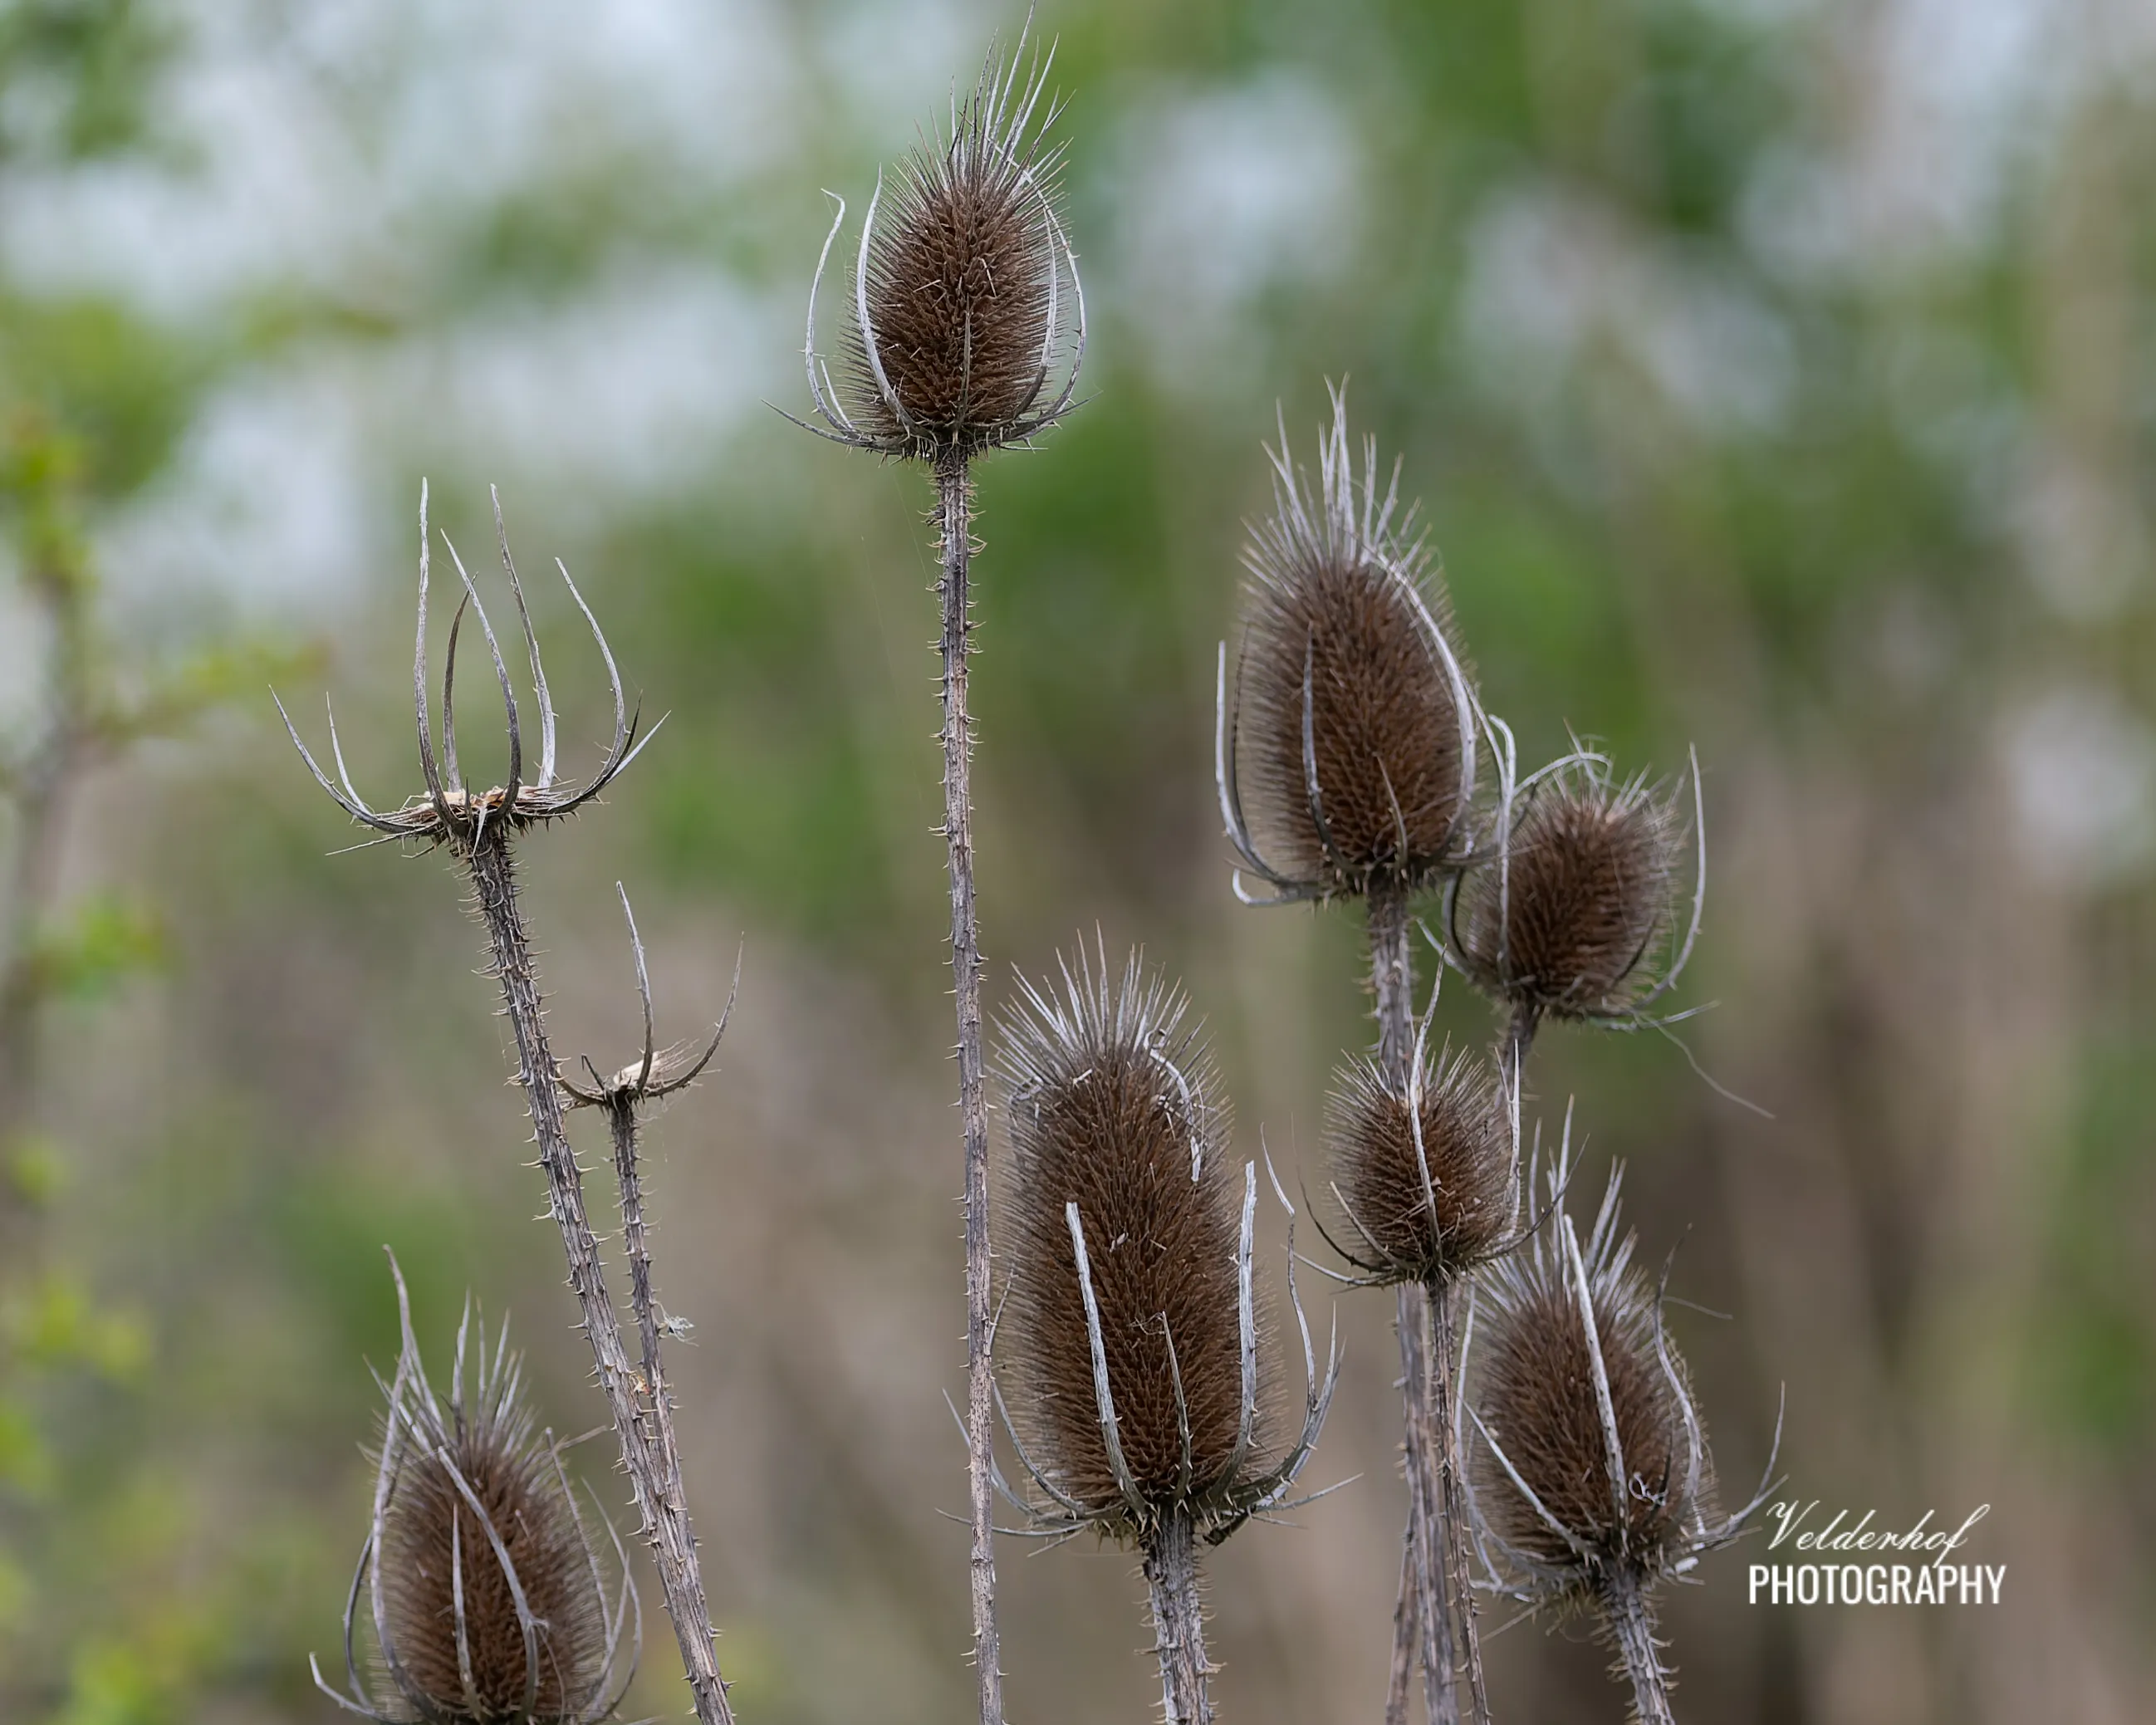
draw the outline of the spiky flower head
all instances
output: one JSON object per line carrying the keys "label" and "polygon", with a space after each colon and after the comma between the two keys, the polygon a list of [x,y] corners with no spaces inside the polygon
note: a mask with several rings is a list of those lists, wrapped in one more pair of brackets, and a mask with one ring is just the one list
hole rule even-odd
{"label": "spiky flower head", "polygon": [[1181,990],[1147,973],[1134,952],[1119,978],[1081,946],[1059,988],[1021,980],[1021,999],[1002,1024],[1001,1063],[1013,1154],[1003,1203],[1011,1289],[997,1334],[1020,1403],[1011,1431],[1030,1472],[1056,1507],[1045,1518],[1142,1540],[1173,1517],[1217,1534],[1285,1493],[1313,1443],[1331,1388],[1308,1382],[1304,1430],[1284,1454],[1271,1444],[1256,1373],[1265,1324],[1251,1278],[1256,1171],[1229,1164],[1229,1113]]}
{"label": "spiky flower head", "polygon": [[1250,528],[1243,643],[1231,696],[1222,647],[1216,766],[1224,819],[1241,870],[1249,870],[1282,900],[1308,899],[1423,886],[1455,865],[1475,781],[1475,698],[1452,640],[1449,600],[1412,509],[1398,509],[1398,466],[1381,491],[1374,439],[1365,441],[1359,472],[1348,434],[1344,392],[1333,389],[1333,423],[1321,444],[1317,484],[1289,459],[1283,423],[1279,450],[1266,450],[1274,470],[1274,511]]}
{"label": "spiky flower head", "polygon": [[[1633,1262],[1636,1237],[1619,1223],[1621,1168],[1614,1169],[1590,1235],[1583,1247],[1570,1215],[1561,1211],[1526,1249],[1496,1264],[1478,1285],[1471,1326],[1468,1407],[1473,1429],[1468,1476],[1478,1535],[1506,1592],[1535,1605],[1622,1594],[1635,1597],[1661,1579],[1689,1571],[1700,1554],[1732,1540],[1762,1498],[1727,1517],[1717,1512],[1714,1466],[1686,1370],[1663,1328],[1661,1291]],[[1562,1198],[1562,1170],[1550,1180],[1552,1204]]]}
{"label": "spiky flower head", "polygon": [[1537,776],[1501,809],[1494,854],[1460,880],[1447,914],[1454,955],[1475,983],[1529,1017],[1631,1024],[1677,980],[1697,933],[1704,882],[1702,853],[1689,927],[1678,941],[1677,898],[1686,838],[1702,838],[1694,765],[1694,832],[1689,835],[1676,788],[1651,784],[1643,775],[1620,781],[1598,756],[1581,752]]}
{"label": "spiky flower head", "polygon": [[[618,1707],[634,1672],[641,1626],[624,1554],[609,1525],[619,1590],[610,1589],[572,1492],[557,1440],[539,1430],[523,1394],[521,1357],[507,1353],[506,1325],[491,1353],[468,1307],[445,1403],[429,1384],[412,1332],[402,1274],[396,1278],[404,1340],[397,1374],[388,1387],[372,1526],[347,1604],[345,1637],[350,1694],[331,1691],[316,1666],[315,1681],[349,1711],[403,1725],[594,1725]],[[371,1671],[362,1681],[353,1649],[361,1594],[367,1596],[375,1641]]]}
{"label": "spiky flower head", "polygon": [[1489,1061],[1466,1050],[1432,1052],[1419,1042],[1407,1071],[1396,1081],[1376,1059],[1356,1058],[1342,1070],[1328,1100],[1326,1136],[1331,1188],[1347,1231],[1337,1249],[1372,1283],[1448,1282],[1511,1248],[1519,1238],[1522,1195],[1517,1114]]}
{"label": "spiky flower head", "polygon": [[971,95],[953,102],[947,130],[905,158],[888,181],[880,174],[863,223],[835,382],[815,343],[816,301],[825,265],[845,216],[842,199],[812,285],[804,352],[812,397],[829,437],[887,454],[953,466],[987,449],[1023,441],[1054,424],[1070,406],[1085,343],[1084,303],[1072,250],[1056,207],[1062,148],[1045,142],[1061,105],[1044,98],[1054,47],[1027,60],[1024,35],[1008,64],[992,53]]}

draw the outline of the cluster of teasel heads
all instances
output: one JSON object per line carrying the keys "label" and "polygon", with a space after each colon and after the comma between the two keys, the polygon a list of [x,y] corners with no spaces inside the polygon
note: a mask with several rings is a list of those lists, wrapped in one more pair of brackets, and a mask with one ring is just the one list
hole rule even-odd
{"label": "cluster of teasel heads", "polygon": [[[1520,1153],[1523,1062],[1543,1021],[1667,1029],[1651,1012],[1689,957],[1705,882],[1700,850],[1688,929],[1676,933],[1686,817],[1678,797],[1582,749],[1522,780],[1507,728],[1481,707],[1432,558],[1368,444],[1358,465],[1338,392],[1314,484],[1281,445],[1271,456],[1276,507],[1252,532],[1249,607],[1232,692],[1223,644],[1215,769],[1239,897],[1254,904],[1363,898],[1368,906],[1379,1046],[1342,1070],[1327,1113],[1328,1174],[1345,1282],[1399,1290],[1410,1505],[1388,1718],[1404,1725],[1409,1676],[1419,1665],[1431,1720],[1486,1719],[1472,1590],[1598,1609],[1649,1720],[1669,1717],[1649,1594],[1743,1525],[1713,1512],[1712,1467],[1686,1376],[1617,1223],[1615,1179],[1584,1248],[1563,1208],[1570,1133],[1537,1214]],[[1211,1721],[1198,1550],[1291,1503],[1334,1394],[1337,1352],[1321,1371],[1299,1298],[1291,1217],[1286,1285],[1302,1354],[1301,1410],[1275,1378],[1273,1326],[1254,1267],[1257,1168],[1231,1161],[1229,1109],[1179,989],[1081,944],[1056,983],[1022,983],[999,1039],[1009,1150],[998,1224],[1008,1233],[1004,1305],[991,1304],[986,1061],[975,918],[968,696],[973,461],[1049,429],[1072,405],[1086,336],[1075,255],[1058,211],[1050,61],[1020,39],[868,203],[835,356],[818,352],[816,304],[846,216],[842,199],[812,283],[804,357],[819,435],[932,471],[940,543],[944,773],[965,1179],[973,1644],[983,1725],[1002,1725],[992,1513],[998,1492],[1050,1542],[1090,1531],[1137,1549],[1149,1582],[1168,1725]],[[415,704],[423,790],[394,809],[375,809],[354,789],[331,723],[332,778],[292,733],[315,779],[374,842],[447,848],[470,881],[516,1041],[518,1075],[643,1535],[654,1558],[701,1720],[732,1725],[685,1498],[661,1343],[680,1330],[655,1299],[637,1159],[643,1111],[703,1071],[718,1043],[657,1050],[643,951],[629,922],[646,1032],[641,1055],[610,1076],[565,1074],[551,1053],[511,855],[516,840],[594,801],[644,746],[599,625],[562,571],[607,666],[614,738],[588,780],[559,780],[551,695],[497,502],[501,560],[526,645],[541,758],[529,776],[514,680],[470,573],[448,639],[438,751],[428,704],[428,509],[423,488]],[[633,1674],[642,1625],[624,1551],[602,1511],[613,1561],[589,1538],[554,1439],[537,1433],[505,1349],[459,1350],[446,1404],[422,1369],[398,1277],[403,1344],[388,1399],[372,1521],[346,1610],[341,1707],[379,1721],[564,1725],[609,1717]],[[1507,1027],[1493,1055],[1432,1049],[1414,1009],[1414,901],[1435,893],[1441,957],[1504,1006]],[[582,1106],[606,1117],[614,1152],[637,1358],[607,1286],[565,1117]],[[454,702],[456,653],[467,615],[485,636],[507,721],[504,782],[476,790],[459,765]],[[1021,1474],[1014,1488],[993,1441],[998,1409]]]}
{"label": "cluster of teasel heads", "polygon": [[[1510,729],[1480,706],[1434,559],[1368,440],[1358,456],[1337,389],[1314,479],[1290,458],[1284,427],[1271,459],[1275,507],[1250,532],[1242,644],[1232,678],[1221,646],[1214,766],[1237,896],[1255,905],[1361,897],[1367,906],[1379,1045],[1342,1068],[1327,1111],[1327,1183],[1344,1283],[1397,1287],[1409,1506],[1387,1717],[1404,1722],[1418,1665],[1431,1720],[1488,1719],[1475,1593],[1592,1606],[1631,1680],[1641,1717],[1668,1718],[1667,1676],[1654,1634],[1652,1590],[1738,1532],[1756,1504],[1724,1518],[1711,1510],[1712,1467],[1686,1378],[1618,1226],[1615,1180],[1584,1251],[1562,1207],[1571,1129],[1539,1210],[1520,1154],[1523,1067],[1545,1021],[1669,1032],[1652,1009],[1679,981],[1697,937],[1705,888],[1703,811],[1695,760],[1687,809],[1679,788],[1617,776],[1605,756],[1583,747],[1522,779]],[[1414,1010],[1413,902],[1435,896],[1439,957],[1499,1004],[1506,1025],[1491,1054],[1429,1046],[1430,1011]],[[1690,916],[1679,914],[1691,848]],[[1478,758],[1492,767],[1493,789],[1478,784]]]}

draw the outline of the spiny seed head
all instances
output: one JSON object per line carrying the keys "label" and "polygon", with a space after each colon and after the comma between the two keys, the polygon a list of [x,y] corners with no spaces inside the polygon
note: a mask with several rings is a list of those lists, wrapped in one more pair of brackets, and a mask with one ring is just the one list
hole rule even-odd
{"label": "spiny seed head", "polygon": [[1600,1216],[1584,1250],[1569,1216],[1492,1270],[1481,1286],[1469,1399],[1479,1423],[1471,1448],[1470,1482],[1484,1533],[1514,1573],[1522,1596],[1549,1601],[1604,1588],[1620,1572],[1641,1583],[1676,1572],[1688,1558],[1730,1536],[1734,1522],[1715,1523],[1713,1468],[1685,1368],[1662,1330],[1658,1293],[1632,1261],[1635,1236],[1617,1232],[1618,1173],[1614,1173]]}
{"label": "spiny seed head", "polygon": [[1374,1060],[1358,1059],[1343,1070],[1327,1102],[1327,1140],[1332,1183],[1347,1230],[1342,1236],[1350,1260],[1377,1282],[1447,1282],[1507,1249],[1515,1241],[1518,1204],[1517,1160],[1512,1112],[1488,1062],[1470,1053],[1421,1050],[1407,1079],[1394,1081]]}
{"label": "spiny seed head", "polygon": [[1240,861],[1291,898],[1365,892],[1376,882],[1413,889],[1451,865],[1474,776],[1473,697],[1451,638],[1450,602],[1411,510],[1397,517],[1397,465],[1388,489],[1379,491],[1374,440],[1365,443],[1359,476],[1347,428],[1344,393],[1334,390],[1334,422],[1322,443],[1317,485],[1281,450],[1267,452],[1275,470],[1275,511],[1250,528],[1243,644],[1234,694],[1234,736],[1222,742],[1222,797]]}
{"label": "spiny seed head", "polygon": [[[1065,963],[1060,991],[1029,984],[1002,1026],[1001,1062],[1013,1156],[1003,1204],[1012,1291],[998,1331],[1019,1392],[1016,1428],[1034,1464],[1055,1490],[1108,1532],[1137,1533],[1179,1508],[1201,1520],[1257,1470],[1254,1446],[1238,1444],[1246,1419],[1241,1348],[1237,1193],[1227,1157],[1229,1117],[1180,990],[1145,973],[1135,952],[1117,981],[1081,949],[1075,972]],[[1142,1512],[1118,1481],[1096,1393],[1092,1335],[1067,1206],[1078,1210],[1120,1449]]]}
{"label": "spiny seed head", "polygon": [[372,1674],[364,1685],[356,1668],[346,1708],[414,1725],[591,1725],[612,1713],[633,1671],[635,1655],[624,1645],[632,1601],[625,1573],[613,1599],[574,1503],[552,1434],[538,1432],[522,1392],[521,1361],[499,1339],[490,1358],[483,1327],[468,1372],[465,1343],[472,1327],[468,1311],[446,1404],[429,1384],[406,1315],[403,1350],[389,1396],[377,1469],[375,1522],[350,1610],[368,1599],[375,1638]]}
{"label": "spiny seed head", "polygon": [[835,389],[814,352],[813,288],[808,352],[811,389],[833,436],[880,452],[941,464],[961,464],[983,450],[1023,440],[1050,425],[1069,406],[1084,342],[1082,295],[1056,203],[1062,148],[1044,144],[1061,105],[1043,100],[1052,49],[1020,73],[1024,44],[1006,66],[992,55],[973,92],[953,106],[947,135],[921,146],[880,182],[864,227]]}
{"label": "spiny seed head", "polygon": [[1533,784],[1512,811],[1507,850],[1464,879],[1455,920],[1455,944],[1470,973],[1485,988],[1539,1016],[1578,1019],[1624,1018],[1662,980],[1656,956],[1671,932],[1685,823],[1672,790],[1651,786],[1641,777],[1618,783],[1596,762],[1582,760]]}

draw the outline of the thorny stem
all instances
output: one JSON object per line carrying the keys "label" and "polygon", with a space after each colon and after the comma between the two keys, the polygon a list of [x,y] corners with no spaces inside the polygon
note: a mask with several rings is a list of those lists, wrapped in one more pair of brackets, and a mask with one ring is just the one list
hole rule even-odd
{"label": "thorny stem", "polygon": [[1187,1513],[1173,1512],[1150,1537],[1145,1548],[1143,1568],[1149,1584],[1162,1681],[1164,1725],[1213,1725],[1208,1681],[1214,1670],[1205,1655],[1193,1525]]}
{"label": "thorny stem", "polygon": [[1491,1716],[1481,1656],[1466,1544],[1467,1524],[1454,1400],[1458,1349],[1454,1319],[1455,1287],[1447,1281],[1433,1286],[1426,1291],[1431,1317],[1433,1367],[1431,1373],[1430,1416],[1436,1435],[1440,1522],[1444,1534],[1445,1583],[1450,1591],[1468,1682],[1470,1717],[1478,1725],[1488,1725]]}
{"label": "thorny stem", "polygon": [[[550,1193],[550,1211],[559,1224],[577,1296],[647,1541],[652,1550],[700,1719],[706,1725],[733,1725],[680,1480],[680,1469],[661,1384],[639,1378],[629,1358],[585,1206],[581,1171],[567,1137],[555,1063],[548,1045],[530,940],[516,899],[506,821],[495,820],[457,846],[471,878],[517,1047],[519,1072]],[[622,1189],[625,1227],[634,1228],[629,1248],[648,1372],[658,1361],[639,1195],[634,1184],[632,1139]],[[622,1165],[623,1142],[616,1136],[618,1168]]]}
{"label": "thorny stem", "polygon": [[[1400,1597],[1397,1604],[1386,1725],[1405,1725],[1412,1669],[1419,1661],[1424,1671],[1426,1712],[1433,1725],[1456,1725],[1460,1717],[1455,1679],[1452,1615],[1440,1581],[1439,1507],[1431,1489],[1439,1478],[1433,1452],[1440,1435],[1433,1430],[1428,1300],[1420,1285],[1404,1282],[1397,1291],[1397,1322],[1401,1351],[1404,1444],[1409,1504]],[[1369,936],[1378,1027],[1378,1057],[1389,1081],[1404,1089],[1413,1056],[1412,969],[1405,896],[1395,889],[1373,886],[1368,896]]]}
{"label": "thorny stem", "polygon": [[967,698],[969,641],[970,482],[964,460],[954,458],[938,466],[937,474],[942,562],[942,641],[945,816],[952,899],[952,947],[964,1163],[965,1285],[968,1310],[967,1435],[969,1451],[970,1568],[974,1651],[982,1725],[1002,1725],[1003,1703],[993,1545],[993,1384],[990,1363],[990,1253],[988,1226],[987,1130],[970,795],[971,727]]}
{"label": "thorny stem", "polygon": [[1517,1007],[1508,1024],[1500,1049],[1501,1075],[1508,1090],[1515,1085],[1537,1034],[1540,1020],[1539,1009],[1524,1003]]}
{"label": "thorny stem", "polygon": [[1655,1637],[1652,1615],[1637,1577],[1620,1569],[1604,1586],[1599,1602],[1609,1632],[1615,1641],[1635,1693],[1635,1717],[1640,1725],[1673,1725],[1667,1675],[1661,1664]]}

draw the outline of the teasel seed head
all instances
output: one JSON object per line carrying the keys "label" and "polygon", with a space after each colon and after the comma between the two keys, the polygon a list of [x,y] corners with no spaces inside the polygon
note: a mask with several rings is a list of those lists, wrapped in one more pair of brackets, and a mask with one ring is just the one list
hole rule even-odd
{"label": "teasel seed head", "polygon": [[[398,1371],[389,1385],[371,1529],[347,1603],[344,1639],[350,1693],[331,1691],[316,1665],[316,1683],[344,1707],[388,1725],[593,1725],[612,1714],[625,1694],[640,1651],[641,1620],[622,1544],[594,1502],[612,1546],[617,1582],[608,1585],[551,1432],[539,1432],[523,1394],[521,1357],[507,1353],[506,1325],[491,1353],[467,1305],[445,1403],[429,1385],[411,1328],[408,1298],[393,1257],[403,1336]],[[368,1599],[374,1639],[372,1666],[363,1681],[354,1646],[362,1594]]]}
{"label": "teasel seed head", "polygon": [[1468,1051],[1431,1050],[1419,1037],[1406,1075],[1395,1081],[1376,1059],[1356,1058],[1341,1071],[1328,1101],[1326,1133],[1331,1189],[1346,1230],[1336,1248],[1371,1284],[1449,1282],[1510,1250],[1521,1240],[1522,1196],[1517,1108],[1488,1060]]}
{"label": "teasel seed head", "polygon": [[[1696,939],[1705,891],[1704,829],[1697,761],[1692,761],[1692,831],[1689,835],[1677,787],[1655,786],[1642,775],[1619,782],[1601,757],[1583,750],[1545,769],[1514,792],[1502,758],[1500,805],[1488,853],[1453,884],[1445,912],[1452,956],[1474,983],[1531,1021],[1548,1018],[1633,1028],[1646,1023],[1646,1009],[1676,983]],[[1678,936],[1681,865],[1688,836],[1697,842],[1697,855],[1689,923]]]}
{"label": "teasel seed head", "polygon": [[1279,1503],[1306,1461],[1329,1403],[1334,1368],[1319,1382],[1299,1301],[1294,1307],[1306,1353],[1306,1409],[1301,1435],[1284,1447],[1273,1443],[1257,1373],[1268,1327],[1253,1284],[1255,1168],[1229,1163],[1229,1113],[1182,990],[1147,973],[1137,952],[1113,978],[1101,948],[1089,955],[1081,943],[1058,989],[1022,980],[1020,1000],[1003,1022],[1000,1059],[1013,1153],[1003,1202],[1011,1290],[997,1332],[1021,1409],[1009,1435],[1050,1509],[1006,1495],[1047,1526],[1086,1527],[1141,1543],[1177,1515],[1216,1540],[1255,1511]]}
{"label": "teasel seed head", "polygon": [[[613,712],[613,740],[597,771],[580,783],[557,773],[557,721],[534,625],[510,547],[498,492],[492,494],[498,547],[526,649],[530,675],[530,703],[521,707],[503,653],[475,583],[446,533],[441,535],[465,592],[449,628],[440,692],[439,750],[429,706],[428,656],[431,551],[429,486],[423,479],[418,508],[419,557],[413,690],[423,791],[394,809],[376,809],[355,789],[343,759],[332,712],[328,723],[334,783],[304,742],[273,690],[274,701],[292,741],[316,782],[351,819],[377,834],[362,845],[398,842],[450,846],[469,855],[490,834],[496,839],[572,814],[589,804],[631,763],[660,726],[640,731],[640,712],[629,707],[612,649],[563,563],[556,561],[569,594],[588,626],[607,672]],[[506,783],[483,789],[465,783],[459,763],[454,706],[457,654],[468,611],[477,622],[490,655],[505,713],[508,759]],[[526,726],[535,707],[539,721],[539,760],[526,762]]]}
{"label": "teasel seed head", "polygon": [[1070,242],[1056,206],[1063,150],[1044,141],[1062,105],[1045,96],[1054,46],[1026,59],[1024,33],[1007,64],[993,52],[970,95],[953,102],[947,132],[923,145],[879,183],[864,220],[835,382],[816,346],[816,302],[824,269],[846,213],[842,199],[812,285],[804,357],[822,435],[886,454],[955,466],[988,449],[1024,441],[1055,423],[1071,405],[1086,341],[1083,296]]}
{"label": "teasel seed head", "polygon": [[[1663,1328],[1661,1291],[1632,1262],[1636,1239],[1618,1220],[1622,1168],[1615,1168],[1586,1244],[1562,1209],[1526,1249],[1497,1263],[1478,1281],[1469,1324],[1470,1500],[1479,1540],[1499,1589],[1533,1605],[1585,1602],[1627,1590],[1635,1595],[1691,1569],[1701,1554],[1733,1540],[1769,1489],[1732,1516],[1717,1512],[1714,1467],[1687,1371]],[[1562,1159],[1548,1185],[1552,1206],[1561,1204],[1566,1175]]]}
{"label": "teasel seed head", "polygon": [[1361,894],[1383,885],[1404,892],[1427,884],[1456,864],[1476,776],[1476,705],[1464,665],[1452,642],[1449,601],[1414,515],[1398,510],[1398,466],[1380,491],[1374,439],[1365,440],[1359,474],[1348,431],[1344,391],[1332,388],[1333,423],[1321,444],[1317,485],[1289,458],[1283,421],[1279,450],[1267,450],[1274,471],[1275,510],[1250,529],[1242,649],[1231,691],[1222,646],[1215,765],[1224,819],[1240,872],[1246,870],[1272,890],[1273,901]]}

